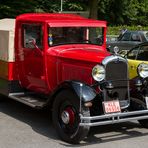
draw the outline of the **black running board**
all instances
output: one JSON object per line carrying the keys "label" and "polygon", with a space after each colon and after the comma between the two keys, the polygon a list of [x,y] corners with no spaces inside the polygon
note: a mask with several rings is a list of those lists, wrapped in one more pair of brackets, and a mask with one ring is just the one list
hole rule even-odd
{"label": "black running board", "polygon": [[9,98],[11,98],[17,101],[27,105],[33,108],[41,109],[42,108],[47,104],[47,100],[46,100],[42,98],[41,98],[35,94],[30,93],[26,93],[28,94],[21,92],[23,93],[11,93],[9,94]]}

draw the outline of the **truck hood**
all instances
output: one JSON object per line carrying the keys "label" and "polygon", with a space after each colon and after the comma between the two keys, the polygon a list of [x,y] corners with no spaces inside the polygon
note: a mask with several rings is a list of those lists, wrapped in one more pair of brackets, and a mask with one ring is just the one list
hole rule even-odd
{"label": "truck hood", "polygon": [[101,62],[105,57],[110,55],[109,52],[106,51],[102,46],[90,45],[74,44],[70,44],[72,45],[62,45],[53,47],[48,50],[51,55],[51,53],[58,57],[71,59],[87,61],[96,62]]}

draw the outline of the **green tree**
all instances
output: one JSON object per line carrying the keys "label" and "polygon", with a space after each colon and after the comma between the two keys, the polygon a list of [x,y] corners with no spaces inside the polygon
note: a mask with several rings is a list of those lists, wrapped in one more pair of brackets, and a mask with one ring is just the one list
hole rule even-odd
{"label": "green tree", "polygon": [[99,18],[98,17],[98,3],[102,0],[89,0],[89,17],[95,19]]}
{"label": "green tree", "polygon": [[13,0],[15,1],[9,0],[3,0],[3,1],[1,0],[0,3],[0,18],[5,18],[3,17],[7,18],[5,17],[13,18],[22,13],[34,12],[34,7],[35,3],[34,1],[26,0]]}
{"label": "green tree", "polygon": [[[94,19],[98,19],[107,20],[108,24],[111,25],[145,25],[145,27],[148,23],[148,0],[63,0],[63,11],[89,11],[89,17]],[[0,18],[9,17],[15,17],[20,14],[24,13],[33,12],[59,12],[60,10],[60,4],[61,0],[0,0]]]}

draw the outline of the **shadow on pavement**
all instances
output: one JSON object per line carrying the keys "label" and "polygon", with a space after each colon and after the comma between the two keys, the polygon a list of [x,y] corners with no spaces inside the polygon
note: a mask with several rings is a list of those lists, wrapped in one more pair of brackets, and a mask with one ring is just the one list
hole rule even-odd
{"label": "shadow on pavement", "polygon": [[[1,102],[0,103],[0,112],[1,112],[10,116],[14,118],[31,126],[34,131],[47,137],[54,140],[59,140],[59,138],[52,124],[51,115],[51,113],[46,110],[36,110],[29,107],[18,102],[11,100],[6,99],[5,101]],[[80,145],[71,145],[64,142],[60,141],[60,144],[67,147],[73,147],[90,145],[100,143],[104,143],[126,139],[137,137],[146,136],[148,135],[148,130],[145,130],[144,134],[141,130],[137,130],[141,128],[141,127],[138,123],[134,122],[127,122],[125,123],[110,125],[95,127],[91,128],[91,129],[88,135]]]}
{"label": "shadow on pavement", "polygon": [[10,100],[6,98],[4,101],[0,102],[0,112],[1,112],[18,120],[27,124],[32,127],[32,129],[36,132],[52,139],[58,139],[58,137],[54,128],[52,124],[51,115],[50,110],[49,112],[46,110],[37,110],[25,105],[20,103],[13,100]]}

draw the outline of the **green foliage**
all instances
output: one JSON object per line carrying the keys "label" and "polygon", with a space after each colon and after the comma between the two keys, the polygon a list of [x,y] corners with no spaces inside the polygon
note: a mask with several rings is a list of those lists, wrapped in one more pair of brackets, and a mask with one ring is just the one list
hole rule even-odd
{"label": "green foliage", "polygon": [[123,25],[125,26],[112,26],[114,27],[109,26],[107,30],[107,34],[110,35],[119,35],[121,30],[121,29],[126,28],[127,30],[138,31],[139,30],[148,31],[148,26],[138,26],[140,25],[136,26],[129,26]]}
{"label": "green foliage", "polygon": [[35,7],[35,12],[59,12],[60,10],[60,1],[58,0],[53,0],[55,1],[51,0],[35,0],[37,1],[33,0],[34,1],[36,2]]}
{"label": "green foliage", "polygon": [[79,1],[65,0],[63,2],[64,7],[63,8],[64,11],[83,11],[84,9]]}
{"label": "green foliage", "polygon": [[98,13],[98,18],[101,19],[107,20],[109,25],[142,25],[146,26],[148,23],[148,1],[146,0],[103,0],[99,3],[98,8],[99,6]]}
{"label": "green foliage", "polygon": [[21,0],[23,1],[17,0],[14,1],[10,0],[4,0],[0,2],[0,18],[5,18],[3,17],[7,18],[5,17],[13,18],[22,13],[34,12],[34,6],[35,2],[30,0]]}
{"label": "green foliage", "polygon": [[148,21],[148,1],[146,0],[131,0],[130,2],[129,0],[129,5],[127,5],[127,6],[124,13],[123,13],[125,21],[126,20],[128,21],[125,23],[130,25],[131,24],[135,25],[138,24],[142,25],[146,25]]}
{"label": "green foliage", "polygon": [[[113,26],[126,25],[130,26],[133,25],[138,25],[147,26],[148,22],[148,0],[63,0],[63,11],[85,11],[90,10],[90,16],[94,19],[97,13],[98,15],[98,19],[106,20],[107,21],[109,26]],[[0,18],[4,18],[8,17],[13,18],[20,14],[24,13],[33,12],[59,12],[60,10],[60,4],[61,0],[0,0]]]}

